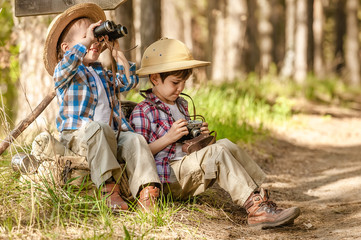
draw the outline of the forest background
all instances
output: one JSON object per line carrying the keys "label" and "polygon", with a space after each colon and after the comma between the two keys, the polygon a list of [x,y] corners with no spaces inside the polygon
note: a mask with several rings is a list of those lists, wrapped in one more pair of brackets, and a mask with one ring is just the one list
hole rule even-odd
{"label": "forest background", "polygon": [[[77,188],[71,185],[60,187],[54,184],[37,185],[30,183],[20,184],[21,175],[11,169],[11,157],[18,151],[29,152],[31,140],[45,128],[58,137],[54,118],[59,108],[55,98],[39,117],[0,158],[0,238],[23,239],[132,239],[353,239],[361,236],[359,225],[361,217],[359,196],[361,180],[360,149],[361,124],[360,27],[361,12],[359,0],[184,0],[128,0],[115,10],[106,12],[108,18],[127,27],[130,34],[118,40],[128,59],[140,65],[141,54],[148,45],[162,37],[175,38],[185,42],[196,59],[212,61],[211,67],[197,69],[192,79],[187,82],[186,92],[194,98],[198,113],[204,115],[212,129],[217,131],[219,139],[226,137],[245,149],[269,176],[265,187],[272,187],[272,198],[283,206],[300,206],[302,213],[293,226],[267,231],[253,230],[247,226],[247,214],[243,209],[233,203],[225,192],[215,186],[199,196],[183,203],[161,198],[159,212],[146,215],[135,210],[114,216],[94,194],[84,194],[84,185]],[[44,69],[42,57],[47,28],[55,15],[24,17],[14,17],[14,1],[0,0],[0,141],[22,120],[29,114],[54,87],[53,80]],[[141,101],[137,89],[122,97],[134,101]],[[147,88],[147,79],[141,79],[139,89]],[[109,62],[109,57],[105,54],[100,58],[106,66]],[[45,4],[54,1],[36,0]]]}
{"label": "forest background", "polygon": [[[310,99],[330,102],[354,99],[358,92],[355,87],[360,86],[360,38],[359,24],[361,13],[358,0],[259,0],[255,1],[245,0],[202,0],[196,1],[154,0],[150,1],[128,0],[113,11],[107,11],[107,17],[128,27],[129,35],[119,40],[129,60],[136,62],[139,66],[142,53],[147,46],[162,37],[175,38],[184,42],[192,51],[195,58],[211,61],[211,66],[197,70],[189,86],[200,88],[212,85],[231,84],[248,83],[251,75],[252,86],[259,85],[265,77],[278,88],[272,92],[259,94],[260,90],[254,89],[256,97],[264,98],[271,104],[277,103],[280,92],[285,93],[281,88],[292,84],[293,90],[284,97],[290,98],[302,96]],[[52,80],[43,66],[42,53],[47,28],[54,15],[18,18],[14,16],[14,1],[1,0],[0,28],[0,106],[4,107],[1,128],[2,136],[28,115],[53,88]],[[54,121],[57,109],[55,99],[37,121],[36,126],[38,130],[43,128],[54,129]],[[249,84],[242,91],[250,91]],[[141,79],[141,88],[147,82]],[[106,64],[107,55],[102,58]],[[355,94],[350,95],[350,87]]]}

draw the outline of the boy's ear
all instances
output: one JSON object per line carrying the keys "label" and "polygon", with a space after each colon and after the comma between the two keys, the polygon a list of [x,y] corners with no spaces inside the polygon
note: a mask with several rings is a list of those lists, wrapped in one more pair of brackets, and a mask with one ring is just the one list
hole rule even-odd
{"label": "boy's ear", "polygon": [[69,50],[69,46],[67,42],[62,42],[64,43],[61,43],[60,47],[61,45],[61,49],[63,52],[64,53]]}
{"label": "boy's ear", "polygon": [[155,86],[158,85],[161,80],[160,76],[157,72],[156,74],[150,74],[150,79],[151,83]]}

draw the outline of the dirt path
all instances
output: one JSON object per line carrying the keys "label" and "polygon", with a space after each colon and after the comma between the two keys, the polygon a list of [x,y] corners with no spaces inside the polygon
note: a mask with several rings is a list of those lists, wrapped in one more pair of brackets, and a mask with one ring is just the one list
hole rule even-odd
{"label": "dirt path", "polygon": [[[344,118],[340,119],[310,115],[306,116],[299,115],[293,118],[293,125],[283,128],[276,129],[269,138],[261,140],[249,150],[251,154],[262,167],[268,175],[266,185],[271,191],[271,197],[280,206],[299,206],[302,212],[300,217],[296,220],[293,226],[269,230],[257,230],[249,228],[245,223],[246,219],[244,210],[232,204],[224,197],[218,198],[216,202],[223,207],[224,216],[219,219],[205,220],[202,226],[209,238],[216,239],[361,239],[361,118]],[[212,196],[212,191],[217,193],[216,195],[223,194],[222,190],[214,188],[207,194]],[[207,198],[202,196],[199,200],[212,204]]]}

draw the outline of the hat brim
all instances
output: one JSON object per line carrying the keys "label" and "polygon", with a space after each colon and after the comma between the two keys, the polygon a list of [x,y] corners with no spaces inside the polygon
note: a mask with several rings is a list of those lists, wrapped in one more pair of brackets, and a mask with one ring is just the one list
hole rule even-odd
{"label": "hat brim", "polygon": [[185,60],[187,61],[182,61],[167,63],[165,63],[157,65],[148,66],[143,68],[143,67],[136,71],[136,73],[140,76],[145,76],[151,74],[168,72],[173,71],[182,70],[199,67],[210,65],[210,62],[195,60]]}
{"label": "hat brim", "polygon": [[96,22],[100,20],[105,21],[106,17],[104,11],[97,4],[91,3],[80,3],[66,10],[61,14],[56,17],[49,26],[47,35],[44,47],[43,59],[45,67],[47,71],[50,75],[53,75],[54,69],[58,62],[57,55],[57,45],[59,38],[66,27],[70,22],[78,18],[86,17]]}

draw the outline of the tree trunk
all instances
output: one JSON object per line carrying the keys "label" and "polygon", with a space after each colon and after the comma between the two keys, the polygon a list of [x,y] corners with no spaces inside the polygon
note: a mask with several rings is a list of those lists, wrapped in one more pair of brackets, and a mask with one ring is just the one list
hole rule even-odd
{"label": "tree trunk", "polygon": [[135,62],[136,60],[136,53],[134,49],[130,50],[131,49],[135,46],[135,38],[136,36],[134,24],[134,12],[133,1],[131,0],[127,0],[129,1],[126,1],[122,4],[114,11],[115,13],[115,22],[122,25],[126,27],[128,31],[128,35],[120,39],[119,40],[120,48],[125,51],[124,52],[125,57],[130,61]]}
{"label": "tree trunk", "polygon": [[360,68],[359,53],[358,30],[358,19],[357,15],[358,5],[358,0],[347,0],[346,7],[347,19],[347,27],[346,50],[346,67],[348,72],[347,77],[350,84],[355,86],[360,84]]}
{"label": "tree trunk", "polygon": [[295,30],[296,22],[295,24],[296,16],[296,0],[286,0],[286,5],[285,36],[286,54],[285,54],[283,66],[281,71],[281,75],[284,77],[290,77],[293,75],[294,71],[295,48]]}
{"label": "tree trunk", "polygon": [[296,13],[296,23],[295,46],[295,70],[294,77],[295,81],[302,84],[305,80],[307,75],[307,39],[308,41],[307,34],[308,31],[307,26],[307,0],[297,0],[296,5],[297,10]]}
{"label": "tree trunk", "polygon": [[209,40],[210,38],[209,47],[209,55],[210,53],[209,61],[211,61],[211,70],[210,77],[214,83],[218,84],[225,81],[225,75],[224,70],[226,66],[226,61],[224,51],[225,53],[225,40],[224,42],[225,34],[224,29],[226,0],[209,0],[209,12],[208,17],[209,25]]}
{"label": "tree trunk", "polygon": [[244,44],[243,51],[242,61],[243,71],[248,72],[253,72],[257,71],[259,63],[260,54],[259,53],[259,47],[257,43],[258,37],[257,24],[258,26],[258,19],[256,15],[257,6],[256,2],[252,0],[248,0],[247,3],[247,10],[249,14],[248,13],[247,20],[247,24],[246,39]]}
{"label": "tree trunk", "polygon": [[272,62],[272,50],[273,46],[272,37],[273,27],[270,21],[272,8],[270,2],[267,0],[257,0],[258,7],[259,11],[258,13],[259,17],[258,27],[259,37],[260,59],[260,76],[267,74],[270,66]]}
{"label": "tree trunk", "polygon": [[344,39],[346,32],[346,25],[345,4],[346,0],[338,0],[337,3],[336,7],[335,26],[335,35],[336,39],[335,44],[335,58],[334,62],[335,69],[338,74],[341,74],[342,70],[343,69],[345,64],[344,49]]}
{"label": "tree trunk", "polygon": [[[161,4],[162,6],[162,14],[161,18],[162,20],[162,36],[173,39],[181,40],[190,50],[194,54],[193,44],[192,27],[192,14],[190,6],[190,1],[188,0],[179,1],[173,0],[163,0]],[[193,82],[193,78],[187,82],[187,86],[192,86]],[[197,75],[195,71],[193,76]]]}
{"label": "tree trunk", "polygon": [[247,0],[229,0],[226,7],[227,11],[226,17],[227,15],[225,27],[226,31],[226,46],[224,54],[226,55],[226,63],[225,73],[226,79],[232,81],[236,78],[240,76],[241,72],[241,58],[244,44],[247,25]]}
{"label": "tree trunk", "polygon": [[233,80],[240,75],[241,69],[241,63],[243,46],[245,41],[245,37],[247,25],[246,18],[247,20],[247,4],[246,0],[238,1],[240,0],[227,0],[217,1],[213,0],[209,2],[209,31],[210,47],[212,67],[211,79],[216,83],[221,83],[229,80]]}
{"label": "tree trunk", "polygon": [[141,39],[141,54],[142,56],[146,48],[154,42],[160,39],[161,35],[161,1],[159,0],[151,0],[153,1],[146,0],[142,0],[141,3],[141,23],[140,27]]}
{"label": "tree trunk", "polygon": [[[44,45],[49,19],[49,17],[37,16],[39,17],[29,17],[19,18],[16,28],[16,30],[19,34],[18,42],[20,46],[19,62],[20,68],[20,75],[18,91],[16,122],[18,123],[26,117],[43,99],[46,95],[54,89],[54,83],[51,76],[46,71],[43,64],[43,51]],[[52,101],[51,103],[39,117],[36,121],[27,128],[22,135],[27,140],[31,140],[33,136],[43,130],[43,128],[47,128],[51,130],[55,129],[55,118],[58,108],[56,101]]]}
{"label": "tree trunk", "polygon": [[272,62],[276,64],[277,67],[281,67],[280,62],[281,64],[284,59],[285,53],[285,8],[283,3],[282,2],[284,1],[275,0],[271,0],[272,12],[270,18],[271,23],[273,28],[272,35],[272,41],[273,45],[272,50]]}
{"label": "tree trunk", "polygon": [[[196,59],[205,60],[207,59],[206,50],[208,42],[207,20],[207,2],[199,1],[195,1],[187,0],[188,4],[188,10],[191,17],[191,31],[192,49],[193,57]],[[194,82],[200,83],[200,84],[204,83],[208,80],[206,72],[211,67],[207,66],[207,67],[198,68],[198,69],[194,71],[193,78]],[[191,9],[197,9],[197,12],[191,11]]]}
{"label": "tree trunk", "polygon": [[314,6],[313,4],[314,9],[313,14],[313,26],[314,48],[314,71],[315,75],[319,78],[323,78],[324,76],[324,69],[323,64],[324,66],[323,53],[323,45],[322,47],[323,39],[323,35],[324,17],[322,0],[314,0]]}
{"label": "tree trunk", "polygon": [[192,49],[192,45],[191,24],[192,18],[188,0],[179,1],[173,0],[163,0],[162,3],[162,17],[161,15],[162,21],[162,36],[179,40],[186,44],[189,49]]}
{"label": "tree trunk", "polygon": [[307,3],[307,31],[308,29],[307,36],[307,69],[310,71],[312,71],[314,62],[313,63],[314,57],[314,45],[313,26],[313,4],[314,0],[308,0]]}

